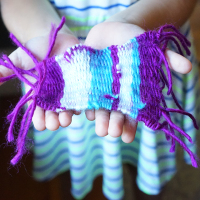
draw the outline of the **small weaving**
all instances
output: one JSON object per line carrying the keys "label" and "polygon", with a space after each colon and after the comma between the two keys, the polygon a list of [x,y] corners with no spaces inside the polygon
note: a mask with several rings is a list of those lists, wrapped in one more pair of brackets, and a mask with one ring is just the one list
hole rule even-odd
{"label": "small weaving", "polygon": [[[5,54],[0,60],[0,64],[14,71],[14,75],[7,77],[1,78],[0,83],[11,79],[17,77],[23,82],[29,85],[32,88],[23,96],[14,109],[6,118],[11,121],[7,136],[8,142],[12,142],[16,141],[16,154],[10,163],[15,165],[26,151],[26,138],[36,105],[46,110],[50,110],[58,112],[71,109],[75,110],[100,109],[113,110],[120,111],[135,120],[144,122],[146,126],[154,130],[162,130],[165,134],[167,140],[171,141],[171,145],[170,152],[174,152],[176,140],[190,155],[193,167],[198,167],[196,157],[185,144],[176,134],[177,131],[191,142],[191,137],[172,122],[170,113],[174,112],[186,115],[192,119],[195,127],[198,128],[195,118],[190,114],[184,111],[178,102],[173,92],[172,85],[172,78],[168,63],[164,55],[168,42],[172,40],[180,52],[183,56],[181,45],[189,56],[190,52],[189,49],[190,43],[173,25],[167,25],[163,26],[157,31],[148,31],[130,40],[123,45],[113,45],[102,50],[97,50],[85,45],[79,44],[67,49],[63,54],[49,57],[55,41],[58,32],[62,27],[65,21],[63,17],[61,23],[57,29],[52,29],[51,37],[49,45],[49,49],[44,60],[40,62],[33,56],[31,52],[27,49],[11,34],[11,39],[29,55],[35,63],[35,67],[30,70],[25,70],[17,68]],[[18,136],[16,139],[13,133],[14,126],[19,112],[23,105],[32,100],[25,113],[22,119]],[[168,108],[162,92],[165,87],[168,87],[167,95],[171,95],[175,102],[177,109]],[[35,78],[36,82],[33,84],[24,76],[26,74]],[[166,68],[166,75],[163,69],[164,65]]]}

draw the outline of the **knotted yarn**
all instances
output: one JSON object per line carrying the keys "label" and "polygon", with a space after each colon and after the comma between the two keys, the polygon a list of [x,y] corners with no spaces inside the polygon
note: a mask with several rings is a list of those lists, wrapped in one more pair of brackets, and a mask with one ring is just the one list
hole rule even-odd
{"label": "knotted yarn", "polygon": [[[187,151],[190,156],[193,166],[198,167],[197,162],[197,158],[180,138],[176,135],[176,131],[192,142],[191,137],[172,122],[170,114],[172,112],[179,113],[190,117],[196,129],[199,129],[195,119],[190,113],[185,112],[178,102],[174,94],[172,86],[172,78],[169,66],[164,53],[167,47],[168,42],[172,40],[180,52],[183,56],[182,47],[189,56],[190,52],[189,49],[190,43],[173,25],[164,25],[157,31],[148,31],[130,40],[122,45],[113,45],[101,50],[94,49],[88,46],[78,44],[67,49],[63,54],[49,57],[55,42],[57,34],[65,22],[65,18],[63,16],[61,23],[57,28],[53,27],[50,34],[49,47],[48,51],[43,61],[39,62],[30,51],[23,46],[12,33],[10,36],[14,43],[28,54],[35,64],[35,67],[29,70],[21,69],[15,66],[9,58],[5,54],[0,60],[0,64],[14,71],[14,75],[6,77],[0,78],[0,82],[8,81],[13,78],[17,77],[23,82],[29,85],[31,89],[22,97],[12,112],[6,117],[10,122],[7,138],[8,142],[16,142],[16,155],[12,158],[11,163],[13,165],[17,164],[27,150],[26,147],[26,138],[28,131],[36,106],[39,106],[45,110],[51,110],[57,112],[71,109],[79,111],[90,109],[102,109],[119,111],[135,120],[144,122],[146,126],[154,130],[162,130],[171,144],[170,152],[174,152],[176,141]],[[22,118],[19,132],[16,139],[13,132],[19,112],[26,103],[32,100]],[[163,90],[166,86],[168,89],[167,95],[171,95],[178,109],[168,108],[163,95]],[[24,75],[32,76],[37,81],[33,84]],[[166,74],[163,69],[165,65]]]}

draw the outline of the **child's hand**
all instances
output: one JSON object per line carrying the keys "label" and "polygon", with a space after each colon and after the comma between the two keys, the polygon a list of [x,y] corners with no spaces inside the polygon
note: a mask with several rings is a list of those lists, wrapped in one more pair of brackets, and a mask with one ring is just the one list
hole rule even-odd
{"label": "child's hand", "polygon": [[[65,111],[58,113],[51,111],[46,111],[42,109],[43,108],[37,106],[33,117],[33,123],[36,129],[40,131],[44,130],[46,128],[52,131],[53,131],[59,128],[59,126],[66,127],[70,124],[72,119],[73,111]],[[49,35],[45,36],[43,36],[34,38],[28,41],[24,46],[30,50],[39,61],[43,60],[47,52],[49,43]],[[58,55],[64,52],[67,48],[79,43],[78,39],[72,35],[63,33],[58,33],[55,45],[52,51],[51,56],[56,55]],[[9,57],[14,64],[16,66],[23,69],[30,69],[34,67],[34,64],[30,57],[20,48],[19,48],[13,52]],[[10,75],[14,73],[10,70],[2,66],[0,66],[0,77],[5,77]],[[28,77],[30,81],[34,82],[34,79],[32,77]],[[27,85],[26,84],[26,93],[29,89]]]}
{"label": "child's hand", "polygon": [[[121,45],[128,41],[136,36],[138,36],[144,32],[144,30],[138,26],[126,23],[118,22],[111,22],[107,21],[97,25],[90,31],[84,45],[87,45],[97,49],[103,49],[109,46],[114,45]],[[108,134],[113,137],[117,137],[122,136],[122,140],[127,143],[132,142],[135,136],[137,126],[136,122],[127,118],[126,116],[119,112],[115,111],[110,112],[105,110],[99,110],[91,111],[86,111],[86,115],[89,120],[96,120],[96,131],[97,135],[101,136],[105,136]],[[187,73],[191,70],[192,66],[189,60],[180,55],[169,50],[166,50],[166,57],[168,61],[170,67],[175,71],[183,74]]]}

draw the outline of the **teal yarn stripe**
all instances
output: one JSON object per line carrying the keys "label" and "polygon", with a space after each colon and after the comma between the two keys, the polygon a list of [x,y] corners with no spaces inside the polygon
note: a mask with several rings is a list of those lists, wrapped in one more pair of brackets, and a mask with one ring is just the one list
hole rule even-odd
{"label": "teal yarn stripe", "polygon": [[[101,51],[97,50],[93,52],[87,51],[90,56],[90,67],[92,76],[91,85],[91,91],[92,95],[89,95],[88,108],[89,109],[95,109],[104,108],[110,110],[111,110],[113,100],[108,99],[101,95],[103,94],[113,96],[112,91],[112,83],[113,81],[111,67],[112,66],[111,51],[107,48]],[[104,61],[105,59],[107,64],[108,63],[109,64],[104,65]],[[106,77],[103,80],[102,77]],[[106,87],[101,87],[104,86]]]}
{"label": "teal yarn stripe", "polygon": [[133,88],[131,95],[132,98],[135,103],[132,108],[133,113],[132,113],[131,117],[135,119],[137,118],[139,111],[139,109],[141,109],[145,107],[145,105],[146,104],[142,103],[140,96],[140,86],[141,80],[139,70],[140,60],[138,46],[139,48],[139,45],[136,38],[133,38],[131,41],[133,44],[132,56],[133,60],[131,70],[132,68],[131,72],[133,76],[133,81],[131,87],[132,88]]}

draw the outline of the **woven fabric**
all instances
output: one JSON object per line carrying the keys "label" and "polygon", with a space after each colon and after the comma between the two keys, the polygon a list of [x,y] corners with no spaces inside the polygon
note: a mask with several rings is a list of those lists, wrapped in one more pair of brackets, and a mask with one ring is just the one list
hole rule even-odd
{"label": "woven fabric", "polygon": [[65,83],[64,94],[61,100],[61,107],[68,109],[82,110],[91,109],[98,109],[103,108],[109,110],[118,110],[125,114],[127,114],[136,119],[138,114],[138,110],[143,108],[146,105],[140,101],[140,81],[139,68],[140,60],[139,62],[138,44],[136,38],[119,47],[115,46],[101,50],[95,50],[82,45],[78,45],[69,49],[67,53],[55,57],[55,59],[61,68]]}

